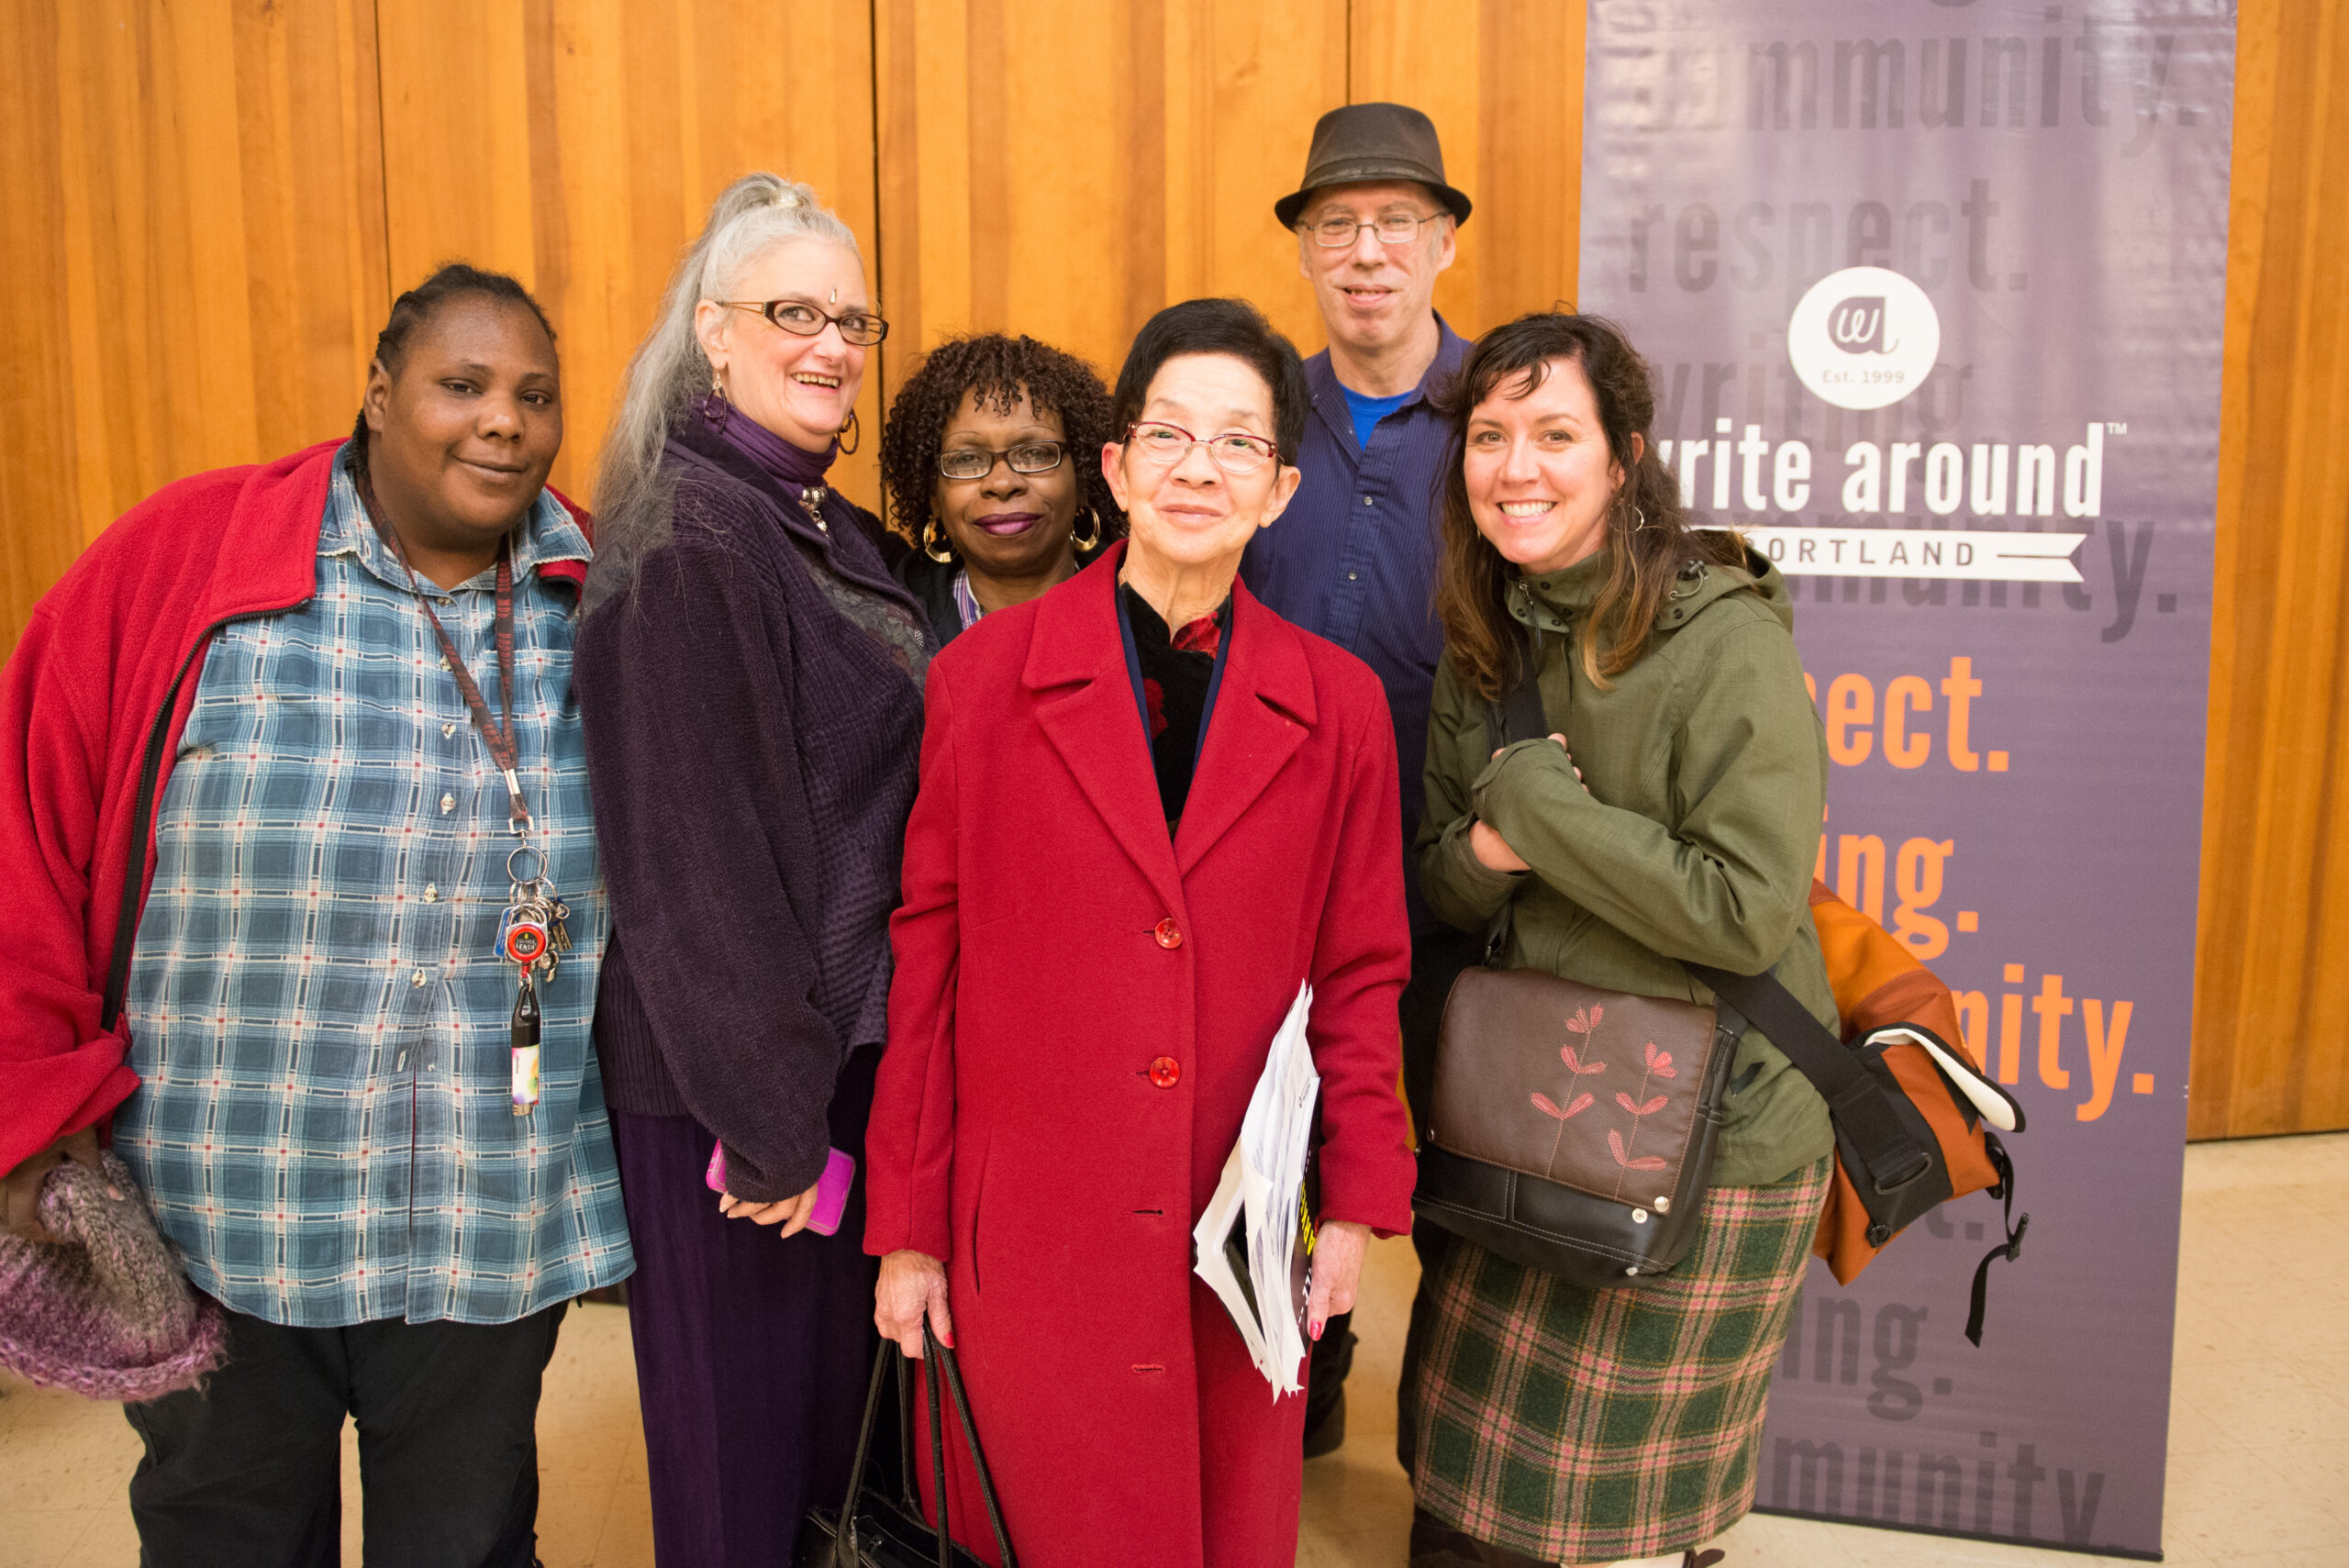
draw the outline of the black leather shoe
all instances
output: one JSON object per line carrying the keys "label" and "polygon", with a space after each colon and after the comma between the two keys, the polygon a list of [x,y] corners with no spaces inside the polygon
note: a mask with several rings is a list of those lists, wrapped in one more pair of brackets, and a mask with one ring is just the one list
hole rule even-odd
{"label": "black leather shoe", "polygon": [[1557,1568],[1554,1563],[1529,1558],[1495,1545],[1482,1541],[1442,1522],[1423,1509],[1415,1508],[1409,1540],[1409,1568]]}

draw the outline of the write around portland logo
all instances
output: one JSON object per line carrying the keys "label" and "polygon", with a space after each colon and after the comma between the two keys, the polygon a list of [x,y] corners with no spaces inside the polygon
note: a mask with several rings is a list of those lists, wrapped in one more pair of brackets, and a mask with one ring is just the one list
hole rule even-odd
{"label": "write around portland logo", "polygon": [[1862,411],[1887,407],[1916,393],[1932,369],[1942,343],[1939,317],[1927,293],[1908,277],[1885,268],[1860,265],[1831,272],[1812,285],[1795,306],[1787,328],[1787,350],[1795,373],[1808,390],[1836,407]]}

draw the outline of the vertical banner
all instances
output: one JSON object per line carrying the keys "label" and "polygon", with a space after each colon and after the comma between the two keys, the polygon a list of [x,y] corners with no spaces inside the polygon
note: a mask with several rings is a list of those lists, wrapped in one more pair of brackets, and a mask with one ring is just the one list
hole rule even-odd
{"label": "vertical banner", "polygon": [[2009,1139],[2031,1228],[2020,1260],[1993,1266],[1984,1345],[1963,1338],[1975,1265],[2004,1232],[1987,1195],[1943,1207],[1843,1289],[1817,1263],[1776,1380],[1756,1503],[1765,1510],[2150,1557],[2160,1545],[2194,954],[2219,410],[2232,61],[2232,6],[2210,0],[1590,0],[1580,306],[1620,319],[1659,377],[1655,436],[1698,520],[1741,527],[1787,573],[1832,762],[1820,877],[1886,927],[1958,992],[1967,1046],[2025,1105],[2029,1130]]}

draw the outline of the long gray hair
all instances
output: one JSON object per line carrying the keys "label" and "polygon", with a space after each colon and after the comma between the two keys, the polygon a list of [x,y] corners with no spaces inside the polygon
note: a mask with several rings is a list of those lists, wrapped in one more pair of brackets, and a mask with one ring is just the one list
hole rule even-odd
{"label": "long gray hair", "polygon": [[742,271],[773,246],[791,239],[829,239],[862,255],[853,233],[839,217],[820,205],[810,186],[763,171],[739,177],[717,198],[702,233],[673,272],[653,325],[629,362],[600,458],[595,490],[599,563],[616,569],[592,573],[588,598],[592,605],[633,574],[633,562],[667,534],[667,500],[661,478],[661,454],[672,429],[712,386],[712,370],[694,327],[699,303],[729,299]]}

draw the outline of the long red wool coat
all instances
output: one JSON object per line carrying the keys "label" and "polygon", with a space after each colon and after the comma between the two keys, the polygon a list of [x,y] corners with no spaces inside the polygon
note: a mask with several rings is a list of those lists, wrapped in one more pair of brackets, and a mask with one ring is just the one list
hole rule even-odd
{"label": "long red wool coat", "polygon": [[[1303,1397],[1275,1399],[1219,1301],[1193,1274],[1192,1226],[1218,1184],[1274,1034],[1304,979],[1316,987],[1309,1038],[1322,1081],[1322,1213],[1392,1233],[1408,1229],[1413,1169],[1398,1098],[1397,1002],[1408,965],[1393,729],[1378,680],[1353,657],[1280,619],[1236,584],[1230,648],[1193,788],[1171,844],[1119,634],[1115,552],[1036,602],[987,616],[930,666],[920,789],[907,831],[888,1040],[868,1134],[868,1251],[914,1249],[946,1261],[957,1354],[1022,1568],[1288,1567],[1296,1551]],[[993,1562],[996,1552],[967,1458],[955,1440],[949,1491],[955,1535]]]}

